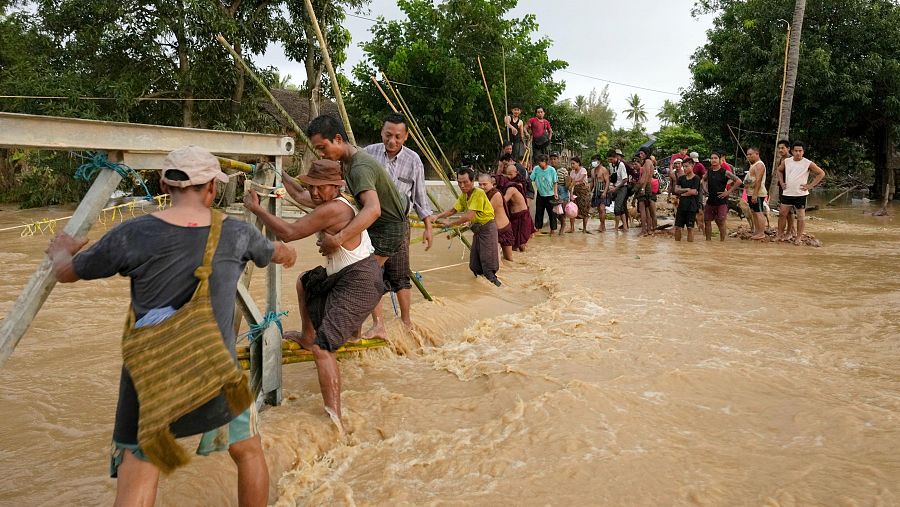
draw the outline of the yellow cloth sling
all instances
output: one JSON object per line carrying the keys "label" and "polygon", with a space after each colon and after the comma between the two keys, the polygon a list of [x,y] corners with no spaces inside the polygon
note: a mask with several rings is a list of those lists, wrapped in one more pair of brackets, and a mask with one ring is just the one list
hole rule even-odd
{"label": "yellow cloth sling", "polygon": [[163,472],[168,473],[189,462],[190,456],[176,441],[169,427],[171,423],[206,403],[224,391],[231,410],[234,414],[239,414],[248,408],[252,402],[246,377],[238,368],[225,345],[211,306],[208,280],[212,273],[212,261],[219,242],[224,215],[212,210],[211,224],[202,264],[194,273],[199,283],[190,301],[163,322],[135,329],[135,315],[133,306],[129,311],[122,342],[123,360],[133,380],[139,401],[138,444],[149,460]]}

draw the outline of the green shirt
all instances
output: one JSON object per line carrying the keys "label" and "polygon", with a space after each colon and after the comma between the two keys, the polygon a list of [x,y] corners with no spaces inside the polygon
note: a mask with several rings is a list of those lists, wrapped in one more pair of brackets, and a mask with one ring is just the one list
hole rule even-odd
{"label": "green shirt", "polygon": [[485,224],[495,219],[494,211],[492,206],[484,191],[480,188],[476,187],[470,195],[462,193],[454,205],[454,209],[459,212],[474,211],[475,215],[472,222],[476,224]]}
{"label": "green shirt", "polygon": [[399,194],[386,170],[379,164],[375,158],[362,150],[358,150],[351,159],[349,167],[343,163],[343,174],[347,188],[353,196],[358,201],[359,194],[366,191],[373,190],[377,193],[380,204],[381,214],[376,223],[394,223],[407,221],[406,213],[407,205],[406,199]]}

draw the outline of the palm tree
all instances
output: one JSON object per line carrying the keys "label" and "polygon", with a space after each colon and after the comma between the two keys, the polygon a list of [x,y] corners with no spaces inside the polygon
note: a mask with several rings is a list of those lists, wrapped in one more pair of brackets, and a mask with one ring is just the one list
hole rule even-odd
{"label": "palm tree", "polygon": [[588,104],[587,100],[584,95],[577,95],[574,100],[574,104],[573,104],[575,108],[580,114],[584,114],[587,110]]}
{"label": "palm tree", "polygon": [[648,120],[647,113],[644,106],[641,102],[640,97],[636,94],[634,94],[627,99],[629,108],[625,109],[626,117],[634,122],[634,129],[639,130],[641,125]]}
{"label": "palm tree", "polygon": [[668,99],[666,99],[661,109],[656,116],[661,121],[661,125],[664,127],[677,122],[679,111],[678,105]]}
{"label": "palm tree", "polygon": [[[806,0],[796,0],[793,19],[789,29],[790,36],[786,53],[784,80],[782,94],[782,98],[777,139],[789,139],[792,104],[798,70],[801,34],[805,13]],[[778,202],[780,198],[780,190],[776,178],[772,178],[769,193],[770,202]]]}

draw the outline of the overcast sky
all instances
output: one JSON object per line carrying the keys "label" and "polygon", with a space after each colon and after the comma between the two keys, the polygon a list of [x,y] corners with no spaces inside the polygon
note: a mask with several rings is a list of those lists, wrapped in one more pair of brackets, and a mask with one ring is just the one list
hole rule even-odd
{"label": "overcast sky", "polygon": [[[712,17],[692,18],[690,11],[696,0],[521,0],[512,15],[518,18],[528,13],[536,13],[541,35],[549,36],[553,41],[549,57],[569,62],[569,67],[554,76],[567,84],[560,99],[571,99],[578,95],[588,95],[593,88],[602,89],[607,80],[659,91],[653,91],[610,83],[609,90],[611,106],[617,114],[616,127],[629,125],[622,111],[627,107],[626,98],[636,92],[646,105],[649,118],[647,126],[651,132],[658,129],[659,122],[655,115],[666,98],[676,100],[678,96],[661,92],[676,93],[690,82],[689,64],[692,53],[706,41],[706,32]],[[348,60],[341,69],[346,75],[364,56],[359,44],[370,39],[371,20],[348,16],[346,25],[354,39],[348,51]],[[306,78],[302,65],[288,60],[279,46],[271,46],[258,63],[278,68],[282,74],[290,74],[294,83],[301,84]],[[380,16],[390,19],[399,19],[402,15],[394,0],[372,0],[368,12],[362,12],[361,16],[374,19]]]}

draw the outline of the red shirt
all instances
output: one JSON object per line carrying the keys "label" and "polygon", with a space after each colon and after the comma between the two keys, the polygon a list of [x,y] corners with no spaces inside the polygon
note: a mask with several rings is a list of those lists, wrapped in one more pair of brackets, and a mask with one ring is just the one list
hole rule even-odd
{"label": "red shirt", "polygon": [[535,117],[533,117],[528,120],[528,125],[534,138],[538,138],[543,136],[545,134],[545,130],[551,130],[551,127],[549,121],[545,119],[542,120]]}
{"label": "red shirt", "polygon": [[731,166],[726,162],[722,162],[721,164],[724,169],[728,172],[734,173],[734,172]]}
{"label": "red shirt", "polygon": [[697,176],[702,178],[705,174],[706,173],[706,169],[704,165],[700,162],[695,162],[693,166],[693,171]]}

